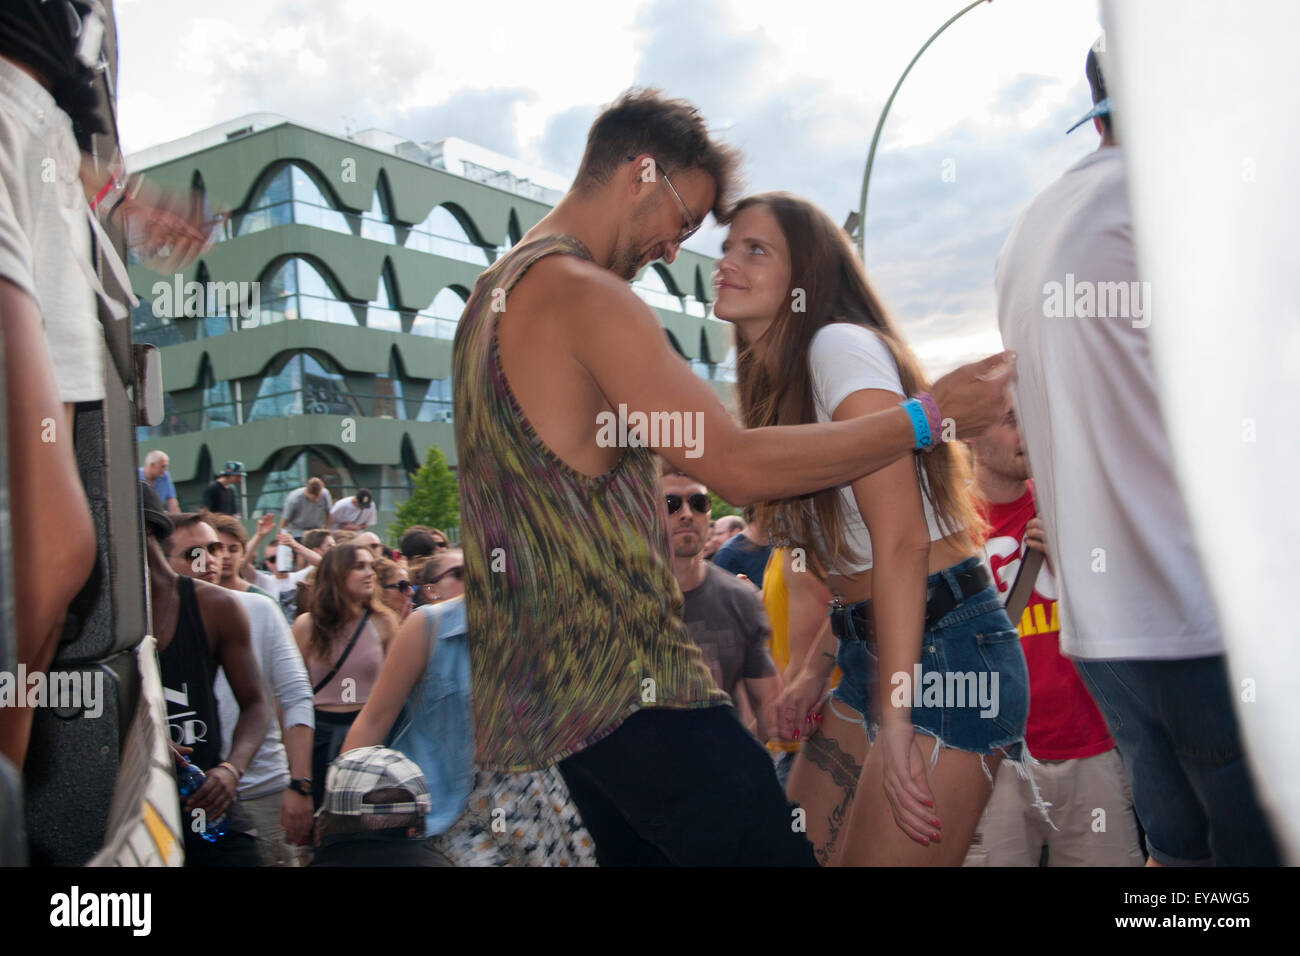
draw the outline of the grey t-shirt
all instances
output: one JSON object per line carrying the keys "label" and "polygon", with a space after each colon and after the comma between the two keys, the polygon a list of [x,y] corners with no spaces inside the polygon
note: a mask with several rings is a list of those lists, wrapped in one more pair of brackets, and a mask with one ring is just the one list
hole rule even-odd
{"label": "grey t-shirt", "polygon": [[305,487],[296,489],[288,495],[282,514],[285,528],[296,538],[300,537],[307,531],[324,527],[327,518],[332,507],[332,499],[327,489],[323,489],[315,502],[306,497]]}
{"label": "grey t-shirt", "polygon": [[770,627],[757,589],[751,584],[711,564],[706,564],[706,576],[700,586],[684,594],[683,618],[693,639],[698,646],[719,687],[734,696],[736,686],[742,678],[761,678],[775,676],[778,672],[766,646],[770,633]]}

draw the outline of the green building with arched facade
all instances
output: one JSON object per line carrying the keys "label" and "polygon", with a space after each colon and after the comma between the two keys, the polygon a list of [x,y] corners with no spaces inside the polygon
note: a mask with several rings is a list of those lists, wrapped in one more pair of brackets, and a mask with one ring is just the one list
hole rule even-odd
{"label": "green building with arched facade", "polygon": [[[132,314],[133,338],[161,348],[166,411],[159,425],[138,428],[138,459],[154,448],[166,452],[183,509],[197,510],[204,488],[228,459],[245,463],[241,505],[245,518],[281,508],[287,493],[317,475],[336,500],[366,486],[375,494],[383,534],[430,445],[437,445],[454,468],[456,460],[450,379],[452,340],[466,298],[479,273],[542,217],[563,192],[564,182],[480,148],[452,139],[422,145],[374,130],[346,138],[320,132],[271,114],[254,114],[136,154],[130,165],[155,181],[195,191],[209,217],[230,213],[216,230],[214,244],[181,275],[162,275],[135,261],[130,264],[131,282],[140,302]],[[729,403],[735,374],[731,327],[707,315],[713,259],[683,250],[673,264],[653,263],[632,286],[659,316],[672,346]]]}

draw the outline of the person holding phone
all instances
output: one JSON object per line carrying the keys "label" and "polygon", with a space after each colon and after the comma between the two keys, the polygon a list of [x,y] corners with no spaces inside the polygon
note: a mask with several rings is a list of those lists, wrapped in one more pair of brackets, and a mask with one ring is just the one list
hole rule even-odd
{"label": "person holding phone", "polygon": [[[254,564],[259,547],[272,532],[275,522],[275,515],[268,512],[259,517],[255,535],[245,551],[240,573],[243,578],[263,590],[279,603],[288,621],[292,623],[299,612],[297,605],[297,588],[323,560],[320,553],[295,540],[288,531],[280,531],[274,544],[268,544],[264,562],[264,570],[256,568]],[[295,570],[295,555],[304,563]]]}

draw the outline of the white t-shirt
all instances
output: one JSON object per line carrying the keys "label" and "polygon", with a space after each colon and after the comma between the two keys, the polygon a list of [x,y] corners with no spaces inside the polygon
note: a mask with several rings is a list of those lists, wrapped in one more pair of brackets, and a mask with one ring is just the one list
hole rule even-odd
{"label": "white t-shirt", "polygon": [[1112,284],[1138,281],[1120,148],[1107,147],[1090,154],[1039,195],[1020,216],[998,258],[996,280],[999,322],[1005,346],[1018,352],[1017,411],[1033,473],[1037,501],[1060,591],[1060,639],[1062,652],[1081,659],[1178,659],[1221,654],[1224,648],[1171,461],[1171,450],[1163,427],[1145,323],[1148,292],[1130,285],[1127,311]]}
{"label": "white t-shirt", "polygon": [[[809,364],[817,422],[830,422],[837,407],[852,393],[865,389],[886,390],[906,399],[895,361],[884,341],[870,329],[850,323],[836,322],[822,327],[812,338],[809,351]],[[861,559],[857,564],[842,560],[838,573],[856,573],[873,567],[871,540],[849,483],[839,487],[845,519],[845,542]],[[923,483],[922,501],[931,541],[946,537],[946,532],[940,528]]]}
{"label": "white t-shirt", "polygon": [[297,586],[311,573],[312,567],[306,567],[290,573],[283,580],[272,573],[255,570],[255,578],[252,583],[273,597],[279,604],[286,619],[291,623],[296,615],[296,596]]}
{"label": "white t-shirt", "polygon": [[[251,644],[259,667],[269,704],[278,702],[283,715],[284,726],[304,725],[314,729],[313,695],[307,671],[288,625],[276,604],[266,597],[248,592],[231,591],[242,602],[249,619]],[[238,792],[241,797],[252,798],[284,790],[290,780],[287,753],[282,743],[281,724],[272,709],[265,742],[256,752],[239,783]],[[218,671],[214,687],[220,718],[224,757],[229,757],[235,727],[239,718],[240,710],[223,669]]]}
{"label": "white t-shirt", "polygon": [[376,522],[377,516],[373,502],[363,509],[357,506],[355,495],[339,500],[332,508],[330,513],[335,527],[344,524],[352,524],[367,528]]}

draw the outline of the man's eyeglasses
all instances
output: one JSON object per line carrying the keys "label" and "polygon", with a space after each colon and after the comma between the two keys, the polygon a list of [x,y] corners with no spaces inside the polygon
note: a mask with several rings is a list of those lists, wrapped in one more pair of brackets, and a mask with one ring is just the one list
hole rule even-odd
{"label": "man's eyeglasses", "polygon": [[183,554],[185,560],[192,562],[196,560],[205,553],[214,557],[220,556],[223,552],[223,547],[220,542],[212,542],[205,546],[193,546],[185,550]]}
{"label": "man's eyeglasses", "polygon": [[[712,504],[708,495],[701,493],[696,493],[688,496],[685,500],[692,510],[701,514],[709,513],[712,509]],[[673,516],[682,506],[684,497],[674,494],[666,494],[668,514]]]}
{"label": "man's eyeglasses", "polygon": [[[697,222],[693,222],[693,214],[673,185],[667,173],[658,162],[654,160],[656,169],[676,199],[682,209],[684,221],[682,230],[674,240],[673,244],[680,246],[697,232],[703,224],[703,217]],[[636,156],[628,156],[627,161],[634,161]]]}
{"label": "man's eyeglasses", "polygon": [[409,581],[405,580],[400,581],[389,584],[382,585],[382,589],[393,589],[398,590],[404,594],[408,593],[412,590],[412,586]]}

